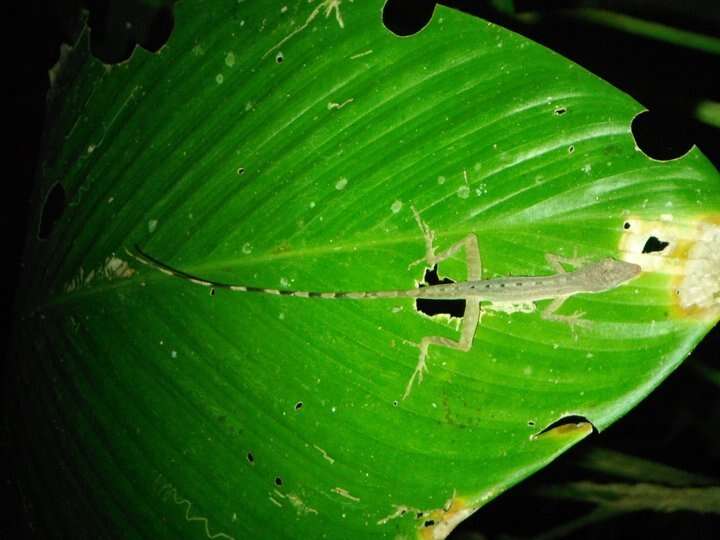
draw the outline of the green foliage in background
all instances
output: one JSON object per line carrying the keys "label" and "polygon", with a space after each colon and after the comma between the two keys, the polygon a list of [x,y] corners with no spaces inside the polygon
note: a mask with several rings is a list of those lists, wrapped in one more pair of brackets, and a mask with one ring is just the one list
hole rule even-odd
{"label": "green foliage in background", "polygon": [[[9,427],[30,456],[21,476],[37,530],[54,537],[197,538],[442,538],[463,518],[585,437],[593,426],[581,421],[535,436],[557,420],[581,415],[601,431],[642,399],[674,369],[718,319],[717,307],[690,316],[677,307],[677,278],[687,267],[658,253],[642,255],[648,223],[689,249],[700,232],[712,236],[720,206],[720,176],[696,148],[674,162],[653,161],[636,148],[629,126],[642,106],[559,55],[490,23],[439,6],[430,25],[414,37],[398,38],[381,25],[382,2],[231,2],[187,0],[177,4],[174,34],[157,55],[138,48],[128,63],[109,67],[89,57],[86,33],[55,74],[34,224],[40,224],[45,200],[54,188],[65,193],[65,211],[41,241],[34,230],[28,241],[15,348],[17,409]],[[419,315],[412,300],[331,301],[210,291],[139,265],[124,252],[136,244],[170,266],[203,278],[268,287],[310,290],[412,289],[421,281],[424,244],[410,207],[417,207],[442,249],[473,232],[479,239],[485,277],[550,274],[545,253],[633,259],[648,269],[639,279],[607,293],[572,297],[562,312],[583,311],[592,324],[575,330],[532,313],[487,312],[468,353],[432,347],[428,377],[403,401],[403,391],[417,361],[417,349],[407,344],[432,334],[457,338],[457,319]],[[463,253],[440,266],[440,274],[465,279]]]}

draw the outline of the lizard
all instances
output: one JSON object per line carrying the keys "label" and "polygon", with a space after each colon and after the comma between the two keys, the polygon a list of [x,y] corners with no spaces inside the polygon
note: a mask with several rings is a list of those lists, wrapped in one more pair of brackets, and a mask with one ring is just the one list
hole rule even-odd
{"label": "lizard", "polygon": [[[426,250],[425,257],[410,264],[408,269],[424,261],[431,269],[465,249],[468,280],[406,289],[366,291],[310,291],[269,288],[227,283],[204,279],[176,269],[146,254],[136,245],[133,251],[125,247],[127,254],[138,261],[170,276],[180,278],[211,289],[225,289],[236,292],[269,294],[293,297],[331,299],[369,299],[400,298],[462,300],[466,303],[458,340],[437,336],[424,336],[419,343],[404,341],[420,350],[415,369],[406,386],[403,399],[409,396],[416,379],[419,385],[426,371],[429,345],[441,346],[466,352],[471,350],[475,334],[482,317],[481,302],[490,303],[490,309],[504,310],[508,306],[529,306],[533,310],[537,301],[552,300],[541,314],[542,319],[566,323],[572,326],[585,326],[590,322],[582,318],[585,312],[576,312],[570,315],[560,315],[555,313],[569,297],[584,293],[599,293],[611,290],[638,276],[642,270],[640,265],[608,257],[592,262],[585,259],[568,258],[546,253],[546,261],[556,273],[547,275],[502,277],[482,279],[482,266],[477,237],[473,232],[440,253],[436,253],[434,245],[434,233],[422,219],[415,208],[410,207],[423,234]],[[563,264],[575,267],[572,271],[565,270]]]}

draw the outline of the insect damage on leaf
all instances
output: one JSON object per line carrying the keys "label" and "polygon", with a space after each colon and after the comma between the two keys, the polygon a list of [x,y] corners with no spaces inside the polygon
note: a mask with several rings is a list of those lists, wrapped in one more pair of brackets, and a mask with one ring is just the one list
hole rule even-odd
{"label": "insect damage on leaf", "polygon": [[673,313],[675,317],[712,320],[720,315],[720,216],[677,217],[669,213],[660,215],[660,219],[647,219],[639,217],[629,217],[625,220],[620,245],[621,250],[630,254],[628,260],[632,262],[641,262],[645,271],[670,275],[668,283],[669,302],[673,307]]}

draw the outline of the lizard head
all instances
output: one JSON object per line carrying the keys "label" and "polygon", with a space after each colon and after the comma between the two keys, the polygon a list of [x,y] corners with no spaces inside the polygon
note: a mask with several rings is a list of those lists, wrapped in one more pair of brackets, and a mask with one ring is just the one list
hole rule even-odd
{"label": "lizard head", "polygon": [[640,265],[610,258],[605,258],[598,263],[589,267],[589,278],[596,283],[598,290],[605,290],[617,286],[630,280],[637,276],[642,270]]}

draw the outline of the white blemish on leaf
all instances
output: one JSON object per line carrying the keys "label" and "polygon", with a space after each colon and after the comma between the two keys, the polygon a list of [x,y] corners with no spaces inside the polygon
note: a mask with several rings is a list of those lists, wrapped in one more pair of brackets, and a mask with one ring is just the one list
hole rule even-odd
{"label": "white blemish on leaf", "polygon": [[340,6],[343,0],[325,0],[316,7],[309,15],[303,24],[297,27],[289,34],[263,54],[262,59],[264,59],[274,51],[278,49],[295,36],[305,30],[320,13],[324,9],[326,18],[329,18],[332,12],[335,11],[336,20],[340,28],[344,28],[344,22],[340,10]]}
{"label": "white blemish on leaf", "polygon": [[535,303],[531,302],[520,303],[497,302],[492,302],[483,307],[488,311],[496,311],[508,314],[519,313],[532,313],[537,310]]}
{"label": "white blemish on leaf", "polygon": [[215,78],[216,83],[219,85],[223,83],[224,82],[224,78],[223,74],[219,73],[218,73]]}
{"label": "white blemish on leaf", "polygon": [[[708,217],[704,216],[694,219],[687,217],[681,220],[677,215],[671,220],[651,220],[634,217],[625,218],[619,249],[625,255],[624,260],[641,265],[643,272],[655,272],[669,276],[667,291],[680,316],[684,317],[715,318],[720,312],[720,217],[716,216]],[[661,250],[642,254],[645,244],[653,237],[664,244]]]}
{"label": "white blemish on leaf", "polygon": [[178,355],[176,350],[172,350],[171,353],[171,358],[176,359]]}
{"label": "white blemish on leaf", "polygon": [[457,190],[457,196],[462,199],[467,199],[469,196],[470,192],[470,188],[466,185],[461,185]]}
{"label": "white blemish on leaf", "polygon": [[373,50],[371,49],[360,53],[358,53],[349,57],[352,60],[356,59],[369,55],[373,53]]}
{"label": "white blemish on leaf", "polygon": [[280,280],[280,284],[282,288],[287,289],[290,285],[290,283],[288,279],[284,277],[281,277]]}
{"label": "white blemish on leaf", "polygon": [[279,507],[282,508],[282,504],[275,499],[271,496],[269,496],[269,500],[274,504]]}
{"label": "white blemish on leaf", "polygon": [[126,278],[130,277],[135,273],[134,269],[130,268],[127,262],[113,255],[113,256],[106,258],[103,271],[105,278],[108,280],[119,278]]}
{"label": "white blemish on leaf", "polygon": [[342,177],[336,182],[335,187],[338,191],[341,191],[345,189],[348,183],[348,179],[344,177]]}
{"label": "white blemish on leaf", "polygon": [[438,176],[437,181],[438,184],[441,185],[445,183],[446,181],[446,177],[442,176]]}
{"label": "white blemish on leaf", "polygon": [[113,255],[106,258],[103,263],[86,274],[83,267],[80,268],[76,276],[72,278],[69,282],[65,283],[63,287],[64,292],[69,293],[91,284],[94,280],[101,279],[107,281],[124,278],[128,278],[135,274],[135,270],[129,267],[127,262]]}
{"label": "white blemish on leaf", "polygon": [[231,68],[235,66],[236,60],[234,52],[231,51],[226,54],[225,59],[225,65]]}
{"label": "white blemish on leaf", "polygon": [[481,501],[470,504],[464,499],[453,494],[442,507],[430,510],[419,510],[415,508],[403,505],[392,505],[396,509],[390,515],[378,521],[378,525],[383,525],[394,519],[400,518],[411,513],[416,519],[417,538],[437,540],[445,539],[455,527],[479,508],[483,502],[492,496],[492,491],[482,496]]}
{"label": "white blemish on leaf", "polygon": [[189,523],[199,523],[203,525],[204,532],[207,538],[214,540],[224,539],[227,540],[235,540],[235,537],[229,535],[223,532],[218,532],[212,533],[209,521],[207,517],[199,515],[193,515],[192,509],[193,505],[191,501],[185,498],[180,497],[176,488],[170,482],[165,482],[162,475],[158,475],[154,483],[159,495],[163,501],[169,501],[174,503],[179,506],[185,506],[185,520]]}
{"label": "white blemish on leaf", "polygon": [[331,464],[334,464],[335,460],[331,456],[330,457],[326,451],[317,445],[313,445],[314,449],[321,453],[322,457]]}
{"label": "white blemish on leaf", "polygon": [[393,202],[391,206],[391,210],[393,214],[396,214],[400,212],[403,206],[403,205],[402,201],[398,200],[397,200]]}
{"label": "white blemish on leaf", "polygon": [[477,196],[481,196],[488,193],[487,188],[486,183],[482,183],[475,189],[475,193]]}
{"label": "white blemish on leaf", "polygon": [[150,234],[154,233],[156,229],[158,224],[158,220],[154,219],[148,221],[148,231]]}
{"label": "white blemish on leaf", "polygon": [[311,209],[315,208],[316,204],[315,201],[311,201],[309,204],[309,208]]}
{"label": "white blemish on leaf", "polygon": [[199,57],[197,56],[202,56],[206,53],[204,49],[201,45],[197,44],[192,48],[191,53],[194,56]]}
{"label": "white blemish on leaf", "polygon": [[434,524],[432,536],[433,540],[443,540],[463,521],[479,509],[479,507],[467,507],[452,511],[447,511],[442,519]]}
{"label": "white blemish on leaf", "polygon": [[337,494],[354,502],[358,502],[361,500],[360,499],[351,495],[346,489],[340,487],[336,487],[332,489],[331,490],[331,491]]}
{"label": "white blemish on leaf", "polygon": [[334,102],[328,102],[327,107],[328,110],[338,110],[342,108],[346,105],[354,101],[354,98],[349,98],[344,101],[345,102],[340,103]]}
{"label": "white blemish on leaf", "polygon": [[687,310],[692,308],[709,309],[717,313],[720,309],[720,226],[715,224],[704,224],[699,227],[697,241],[689,252],[683,280],[678,288],[681,307]]}
{"label": "white blemish on leaf", "polygon": [[242,253],[248,255],[252,253],[252,247],[250,243],[249,242],[245,242],[247,243],[244,243],[241,249]]}
{"label": "white blemish on leaf", "polygon": [[306,505],[299,496],[295,494],[289,493],[286,496],[287,498],[296,510],[298,515],[305,514],[318,514],[317,510],[313,508]]}
{"label": "white blemish on leaf", "polygon": [[416,508],[403,505],[392,505],[396,509],[392,513],[376,522],[379,525],[384,525],[390,521],[402,517],[408,513],[412,513],[417,514],[422,512],[421,510]]}

